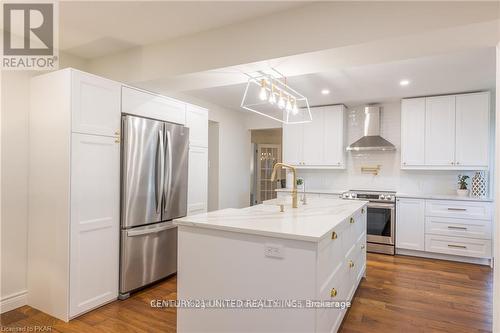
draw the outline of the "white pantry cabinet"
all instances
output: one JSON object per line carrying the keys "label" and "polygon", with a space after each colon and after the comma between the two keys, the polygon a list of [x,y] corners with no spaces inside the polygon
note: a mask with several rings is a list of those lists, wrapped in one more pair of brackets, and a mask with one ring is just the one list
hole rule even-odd
{"label": "white pantry cabinet", "polygon": [[423,251],[425,246],[424,228],[425,224],[425,201],[420,199],[410,199],[403,198],[397,199],[396,218],[396,248],[415,250]]}
{"label": "white pantry cabinet", "polygon": [[489,163],[490,120],[490,92],[485,92],[406,99],[402,99],[401,120],[401,169],[472,170],[488,169]]}
{"label": "white pantry cabinet", "polygon": [[284,162],[295,166],[298,168],[315,168],[340,169],[345,168],[345,151],[344,147],[345,139],[345,107],[341,105],[328,106],[311,108],[312,118],[312,122],[301,124],[292,124],[283,126],[283,158]]}
{"label": "white pantry cabinet", "polygon": [[206,212],[208,208],[208,110],[194,105],[187,104],[186,115],[186,125],[189,129],[190,144],[189,151],[188,184],[188,201],[187,214],[190,215]]}
{"label": "white pantry cabinet", "polygon": [[28,305],[65,321],[115,299],[118,294],[119,230],[119,196],[120,145],[119,134],[114,134],[120,127],[120,84],[72,69],[66,69],[35,77],[31,80],[30,121],[30,140],[28,256]]}

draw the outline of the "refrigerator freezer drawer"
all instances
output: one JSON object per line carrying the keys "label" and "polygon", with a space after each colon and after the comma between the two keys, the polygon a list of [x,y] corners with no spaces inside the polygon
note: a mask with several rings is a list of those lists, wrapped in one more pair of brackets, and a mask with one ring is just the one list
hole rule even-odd
{"label": "refrigerator freezer drawer", "polygon": [[165,277],[176,272],[177,268],[177,227],[170,222],[164,222],[146,226],[133,228],[121,231],[120,293],[125,294],[129,292]]}

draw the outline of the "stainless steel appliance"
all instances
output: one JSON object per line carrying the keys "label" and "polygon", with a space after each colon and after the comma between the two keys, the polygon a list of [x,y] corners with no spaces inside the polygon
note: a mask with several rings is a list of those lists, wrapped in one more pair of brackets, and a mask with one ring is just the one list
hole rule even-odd
{"label": "stainless steel appliance", "polygon": [[352,190],[341,194],[341,198],[345,199],[360,200],[365,200],[369,201],[367,209],[367,251],[394,255],[395,251],[395,215],[396,201],[395,196],[396,192],[389,191]]}
{"label": "stainless steel appliance", "polygon": [[123,115],[122,120],[122,162],[121,205],[121,239],[120,262],[120,298],[127,298],[130,292],[176,272],[177,266],[177,228],[170,220],[186,215],[187,209],[188,146],[189,129],[180,125],[128,115]]}
{"label": "stainless steel appliance", "polygon": [[394,150],[397,148],[394,145],[382,137],[380,135],[380,121],[381,115],[379,106],[366,106],[364,109],[364,135],[359,139],[350,145],[345,149],[348,151],[368,151],[379,150],[383,151]]}

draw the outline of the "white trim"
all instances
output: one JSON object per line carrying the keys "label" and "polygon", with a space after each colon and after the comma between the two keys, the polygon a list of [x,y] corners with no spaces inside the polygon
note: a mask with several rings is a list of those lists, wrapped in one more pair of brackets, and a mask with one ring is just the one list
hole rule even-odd
{"label": "white trim", "polygon": [[27,305],[27,290],[25,290],[9,295],[5,297],[0,300],[0,313],[2,313],[10,311],[25,305]]}
{"label": "white trim", "polygon": [[426,258],[454,261],[468,263],[484,265],[491,266],[493,260],[485,258],[476,258],[452,255],[435,253],[420,251],[413,250],[401,249],[396,248],[396,255],[405,255]]}

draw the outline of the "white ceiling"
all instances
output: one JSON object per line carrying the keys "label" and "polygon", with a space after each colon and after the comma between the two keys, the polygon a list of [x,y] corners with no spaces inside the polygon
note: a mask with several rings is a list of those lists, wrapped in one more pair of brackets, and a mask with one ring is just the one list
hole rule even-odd
{"label": "white ceiling", "polygon": [[302,1],[238,1],[234,2],[224,1],[112,1],[105,2],[94,1],[60,1],[60,48],[68,53],[90,59],[118,52],[130,48],[173,39],[213,29],[267,15],[304,5]]}
{"label": "white ceiling", "polygon": [[[495,48],[484,48],[472,50],[464,53],[444,55],[356,67],[347,68],[320,73],[292,77],[288,77],[288,82],[290,86],[307,97],[311,106],[343,103],[349,106],[371,103],[378,103],[394,101],[407,97],[474,91],[493,88],[495,84]],[[199,99],[231,109],[238,109],[246,84],[237,84],[184,92]],[[411,81],[408,86],[403,87],[398,84],[403,78]],[[321,95],[321,89],[328,89],[332,92],[328,95]]]}

